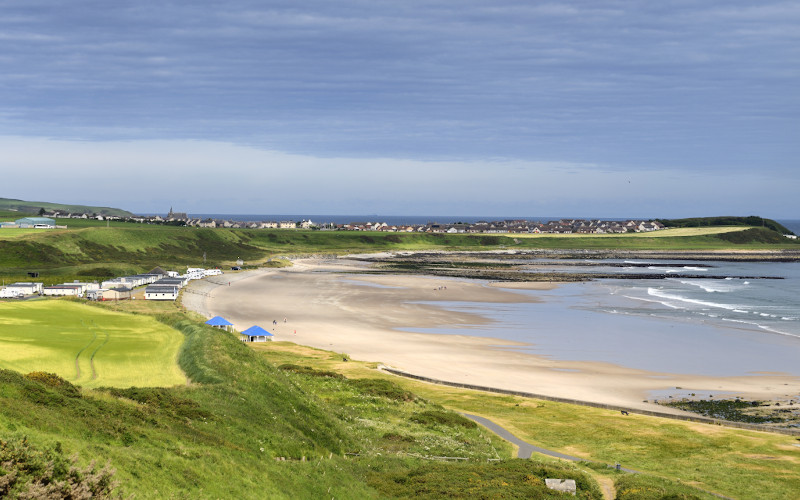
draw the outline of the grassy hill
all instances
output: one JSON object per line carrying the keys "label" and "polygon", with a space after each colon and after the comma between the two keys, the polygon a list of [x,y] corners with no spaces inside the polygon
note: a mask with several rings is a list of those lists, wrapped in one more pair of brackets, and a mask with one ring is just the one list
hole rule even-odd
{"label": "grassy hill", "polygon": [[[100,498],[111,493],[140,498],[561,498],[544,487],[545,477],[576,478],[581,498],[601,498],[600,486],[615,489],[619,498],[713,498],[702,489],[740,498],[787,498],[800,489],[800,454],[792,437],[632,416],[623,418],[616,412],[436,387],[379,374],[371,363],[342,362],[342,355],[282,345],[253,349],[232,336],[202,325],[198,316],[183,312],[178,305],[135,300],[113,304],[81,305],[69,315],[89,318],[110,310],[124,314],[113,321],[134,324],[143,318],[183,338],[177,361],[190,383],[171,387],[128,387],[123,383],[99,387],[81,380],[82,388],[31,363],[0,371],[0,497],[43,497],[49,488],[87,488]],[[484,250],[516,248],[719,250],[724,249],[796,249],[800,247],[766,227],[683,231],[672,234],[517,238],[512,236],[208,229],[70,220],[66,230],[0,230],[0,275],[5,279],[22,278],[27,270],[40,270],[45,283],[73,278],[98,278],[148,270],[157,264],[168,267],[224,265],[242,257],[248,265],[284,255],[403,250]],[[575,465],[545,459],[513,460],[511,446],[451,410],[481,414],[503,424],[531,442],[601,462]],[[34,328],[40,343],[60,336],[63,316],[41,314]],[[636,477],[607,470],[603,464],[621,461],[643,471]],[[2,314],[0,321],[24,333],[25,315]],[[63,348],[70,361],[81,360],[74,347],[96,346],[94,337]],[[466,458],[454,464],[434,461],[431,456]],[[18,353],[18,347],[0,350],[0,356]]]}
{"label": "grassy hill", "polygon": [[[148,304],[137,301],[81,306],[90,315],[94,309],[152,315],[185,339],[177,361],[192,383],[168,388],[80,388],[54,375],[0,371],[0,498],[67,481],[71,455],[77,457],[72,482],[93,487],[101,499],[107,492],[139,498],[563,498],[544,487],[544,478],[575,478],[581,499],[602,499],[601,484],[620,498],[637,499],[663,498],[712,499],[710,492],[741,498],[789,498],[800,486],[800,470],[794,464],[800,453],[793,448],[794,437],[631,415],[621,417],[619,412],[443,387],[393,377],[375,370],[375,363],[342,362],[342,355],[283,343],[268,344],[252,348],[230,334],[204,326],[172,304]],[[513,459],[510,445],[451,410],[480,414],[495,420],[531,442],[600,462],[573,464],[536,456],[530,460]],[[616,460],[642,472],[634,476],[605,467]],[[430,459],[437,456],[465,459],[450,463]]]}
{"label": "grassy hill", "polygon": [[656,219],[668,227],[705,227],[736,226],[761,227],[775,231],[781,234],[794,234],[784,226],[774,220],[764,218],[757,216],[749,216],[745,217],[739,216],[718,216],[714,217],[706,217],[675,219]]}
{"label": "grassy hill", "polygon": [[16,199],[0,198],[0,211],[9,212],[13,211],[25,215],[37,214],[41,209],[50,210],[58,210],[73,213],[82,213],[106,215],[121,216],[121,217],[134,215],[127,211],[120,209],[108,207],[101,207],[85,205],[66,204],[47,202],[16,200]]}
{"label": "grassy hill", "polygon": [[223,267],[241,258],[249,265],[262,264],[271,258],[290,255],[409,250],[582,249],[617,250],[649,250],[800,249],[800,244],[766,228],[720,227],[681,229],[623,235],[533,235],[526,237],[516,235],[336,232],[289,230],[198,228],[77,220],[63,220],[69,229],[47,230],[18,229],[0,231],[0,275],[13,279],[25,276],[26,271],[40,271],[45,282],[60,282],[67,278],[95,279],[149,270],[156,265],[178,268],[186,266]]}
{"label": "grassy hill", "polygon": [[[548,498],[553,494],[543,486],[545,477],[576,478],[581,490],[580,498],[600,498],[599,490],[591,477],[573,466],[508,460],[511,447],[465,418],[385,380],[346,378],[339,374],[291,364],[277,366],[232,335],[197,324],[176,310],[159,318],[186,337],[178,362],[193,383],[174,388],[78,388],[54,375],[0,371],[0,496],[15,496],[36,487],[37,480],[47,476],[47,463],[64,465],[67,456],[77,453],[80,470],[92,459],[116,469],[117,493],[144,498],[437,498],[471,493],[486,498],[499,496]],[[463,464],[434,464],[417,456],[458,456],[467,459]],[[480,480],[452,483],[448,471]]]}
{"label": "grassy hill", "polygon": [[55,373],[73,383],[86,387],[172,386],[185,383],[185,376],[174,362],[183,340],[182,335],[149,316],[122,314],[95,308],[88,308],[73,300],[29,300],[22,302],[0,302],[0,353],[0,368],[22,371],[46,371]]}

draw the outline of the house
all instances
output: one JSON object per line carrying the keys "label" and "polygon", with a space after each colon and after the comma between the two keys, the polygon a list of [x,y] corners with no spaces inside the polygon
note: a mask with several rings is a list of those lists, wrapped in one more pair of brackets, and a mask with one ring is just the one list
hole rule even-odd
{"label": "house", "polygon": [[27,228],[48,229],[52,229],[56,227],[56,223],[55,219],[50,218],[46,217],[24,217],[26,218],[17,219],[15,222],[19,228]]}
{"label": "house", "polygon": [[89,300],[101,301],[118,300],[127,300],[131,299],[132,292],[130,288],[121,286],[113,289],[102,289],[88,291],[85,297]]}
{"label": "house", "polygon": [[273,334],[267,331],[259,326],[255,325],[241,332],[240,333],[240,340],[243,342],[264,342],[272,340]]}
{"label": "house", "polygon": [[185,278],[178,277],[176,278],[171,278],[163,278],[156,281],[151,286],[174,286],[180,289],[186,285],[187,281]]}
{"label": "house", "polygon": [[16,298],[21,297],[24,295],[18,291],[14,289],[10,289],[6,287],[2,287],[1,289],[0,287],[0,298]]}
{"label": "house", "polygon": [[95,282],[91,283],[84,283],[76,281],[69,283],[63,283],[63,285],[74,286],[80,287],[79,290],[79,296],[84,296],[88,291],[92,290],[96,290],[100,288],[99,284]]}
{"label": "house", "polygon": [[20,296],[38,294],[42,294],[43,288],[43,283],[39,282],[18,282],[6,286],[5,289],[10,291],[8,293],[15,293],[14,297],[15,296]]}
{"label": "house", "polygon": [[176,285],[165,285],[154,284],[146,286],[145,290],[145,300],[175,300],[178,298],[180,287]]}
{"label": "house", "polygon": [[[224,273],[219,269],[187,268],[186,273],[180,277],[187,281],[198,279],[202,279],[209,276],[214,276],[221,275]],[[240,267],[244,262],[239,262]]]}
{"label": "house", "polygon": [[65,284],[67,285],[58,285],[43,287],[42,294],[46,296],[72,296],[83,297],[83,287],[80,285]]}

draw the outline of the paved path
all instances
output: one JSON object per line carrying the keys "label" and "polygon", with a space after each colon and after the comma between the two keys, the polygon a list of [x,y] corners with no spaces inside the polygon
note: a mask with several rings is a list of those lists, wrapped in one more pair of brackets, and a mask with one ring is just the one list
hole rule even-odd
{"label": "paved path", "polygon": [[[511,432],[488,419],[475,415],[463,413],[464,416],[484,426],[502,438],[510,442],[518,447],[518,458],[529,459],[534,452],[557,458],[578,462],[583,461],[592,462],[592,460],[568,455],[559,452],[538,447],[522,440],[512,434]],[[638,471],[622,467],[619,470],[631,473],[638,473]]]}

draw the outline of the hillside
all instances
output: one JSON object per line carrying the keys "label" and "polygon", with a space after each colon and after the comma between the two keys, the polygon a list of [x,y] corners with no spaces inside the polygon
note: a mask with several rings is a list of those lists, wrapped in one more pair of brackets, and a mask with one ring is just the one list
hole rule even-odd
{"label": "hillside", "polygon": [[[176,310],[160,318],[186,337],[179,361],[192,384],[170,388],[79,389],[57,376],[35,373],[27,375],[0,369],[0,497],[35,490],[37,478],[47,477],[47,462],[65,465],[67,456],[77,453],[81,470],[91,459],[114,468],[120,494],[140,498],[368,498],[461,496],[469,490],[487,498],[501,493],[515,497],[551,497],[543,482],[549,476],[576,478],[583,498],[601,498],[594,481],[573,466],[503,460],[492,463],[486,459],[509,459],[511,447],[470,421],[385,380],[346,378],[339,374],[291,364],[276,366],[232,335],[196,324]],[[467,477],[492,476],[491,482],[453,484],[440,474],[450,469]],[[464,457],[466,463],[435,465],[416,457],[431,455]],[[401,478],[406,495],[395,485]],[[422,470],[434,476],[419,475]]]}
{"label": "hillside", "polygon": [[[342,355],[281,342],[249,347],[232,335],[198,324],[196,316],[181,312],[179,305],[131,301],[80,306],[153,315],[185,339],[178,361],[191,383],[167,388],[79,388],[53,374],[0,371],[0,497],[16,498],[26,491],[40,497],[60,484],[68,490],[67,472],[75,459],[72,485],[95,491],[95,497],[178,498],[308,498],[364,499],[377,498],[564,498],[543,486],[546,478],[573,478],[578,483],[579,499],[603,499],[598,483],[618,498],[659,498],[712,499],[708,490],[739,498],[785,498],[800,485],[798,470],[784,465],[793,459],[792,437],[644,417],[599,409],[442,387],[393,377],[375,370],[375,363],[342,360]],[[584,456],[598,462],[573,464],[535,455],[530,460],[513,460],[511,445],[447,408],[487,416],[542,446]],[[616,460],[635,467],[641,473],[632,475],[605,467]],[[440,457],[459,457],[458,461],[444,462]]]}
{"label": "hillside", "polygon": [[50,210],[56,210],[73,213],[82,213],[108,215],[124,217],[134,215],[131,213],[122,209],[107,207],[101,207],[86,205],[66,204],[47,202],[16,200],[16,199],[0,198],[0,211],[16,211],[26,215],[37,214],[41,209]]}
{"label": "hillside", "polygon": [[708,227],[731,226],[738,226],[761,227],[783,234],[795,234],[781,224],[771,219],[768,219],[757,216],[717,216],[715,217],[704,217],[677,219],[656,219],[668,227]]}
{"label": "hillside", "polygon": [[[787,464],[797,460],[792,437],[704,426],[521,398],[464,391],[397,379],[375,370],[376,363],[344,362],[342,354],[308,349],[286,343],[251,348],[232,336],[201,324],[202,318],[182,310],[180,303],[136,301],[90,305],[69,301],[87,313],[70,312],[76,318],[99,320],[92,310],[151,316],[183,340],[177,360],[188,382],[165,388],[76,387],[71,380],[40,372],[0,370],[0,497],[14,497],[67,483],[73,455],[78,469],[71,479],[102,498],[111,491],[124,497],[149,498],[557,498],[543,485],[545,477],[575,478],[582,498],[601,498],[600,485],[622,498],[711,498],[703,489],[739,498],[783,498],[800,487],[800,470]],[[524,239],[498,235],[407,234],[271,230],[199,229],[114,222],[72,221],[66,230],[0,230],[0,274],[8,281],[32,269],[43,270],[42,281],[64,281],[69,277],[94,278],[148,270],[154,266],[221,265],[243,258],[247,265],[286,255],[401,250],[599,249],[700,251],[734,249],[785,251],[799,246],[764,228],[726,231],[680,231],[678,236],[543,236]],[[450,410],[483,415],[507,426],[531,443],[598,461],[574,465],[543,458],[515,461],[509,444]],[[64,314],[37,315],[42,337],[61,328]],[[643,472],[634,476],[607,469],[604,464],[621,461]],[[0,326],[14,333],[27,318],[7,316]],[[99,340],[90,337],[84,345],[95,354]],[[448,464],[431,457],[465,458]],[[81,356],[64,348],[73,364]]]}
{"label": "hillside", "polygon": [[510,235],[403,233],[253,229],[195,228],[141,224],[113,221],[107,222],[78,220],[60,220],[69,228],[55,230],[5,229],[0,232],[0,275],[13,279],[25,276],[28,271],[40,271],[43,281],[62,282],[66,277],[98,279],[150,270],[156,265],[178,268],[188,266],[223,267],[242,259],[246,265],[262,265],[272,258],[291,255],[423,250],[544,250],[552,249],[614,251],[679,251],[762,250],[781,251],[800,250],[800,244],[768,229],[739,227],[723,233],[717,227],[665,235],[669,231],[623,235],[535,235],[520,237]]}

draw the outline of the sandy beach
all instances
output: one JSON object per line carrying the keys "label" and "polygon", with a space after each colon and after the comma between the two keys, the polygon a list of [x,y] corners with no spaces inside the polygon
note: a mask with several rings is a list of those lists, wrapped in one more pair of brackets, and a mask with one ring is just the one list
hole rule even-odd
{"label": "sandy beach", "polygon": [[514,289],[523,287],[527,290],[556,286],[551,284],[506,284],[412,275],[376,275],[356,274],[365,264],[342,259],[301,259],[288,268],[259,270],[228,274],[192,283],[183,295],[183,305],[208,317],[220,315],[234,323],[235,329],[240,331],[257,324],[273,332],[277,339],[346,354],[355,359],[382,363],[417,375],[443,380],[654,411],[681,413],[646,401],[653,390],[667,392],[681,386],[721,394],[735,394],[746,398],[780,400],[796,396],[800,391],[799,378],[778,374],[764,374],[756,376],[718,377],[676,373],[658,373],[602,362],[561,361],[514,350],[514,343],[466,335],[441,335],[403,331],[409,328],[466,328],[488,322],[479,309],[472,312],[454,311],[436,304],[450,302],[491,303],[515,303],[536,301],[535,294],[520,294]]}

